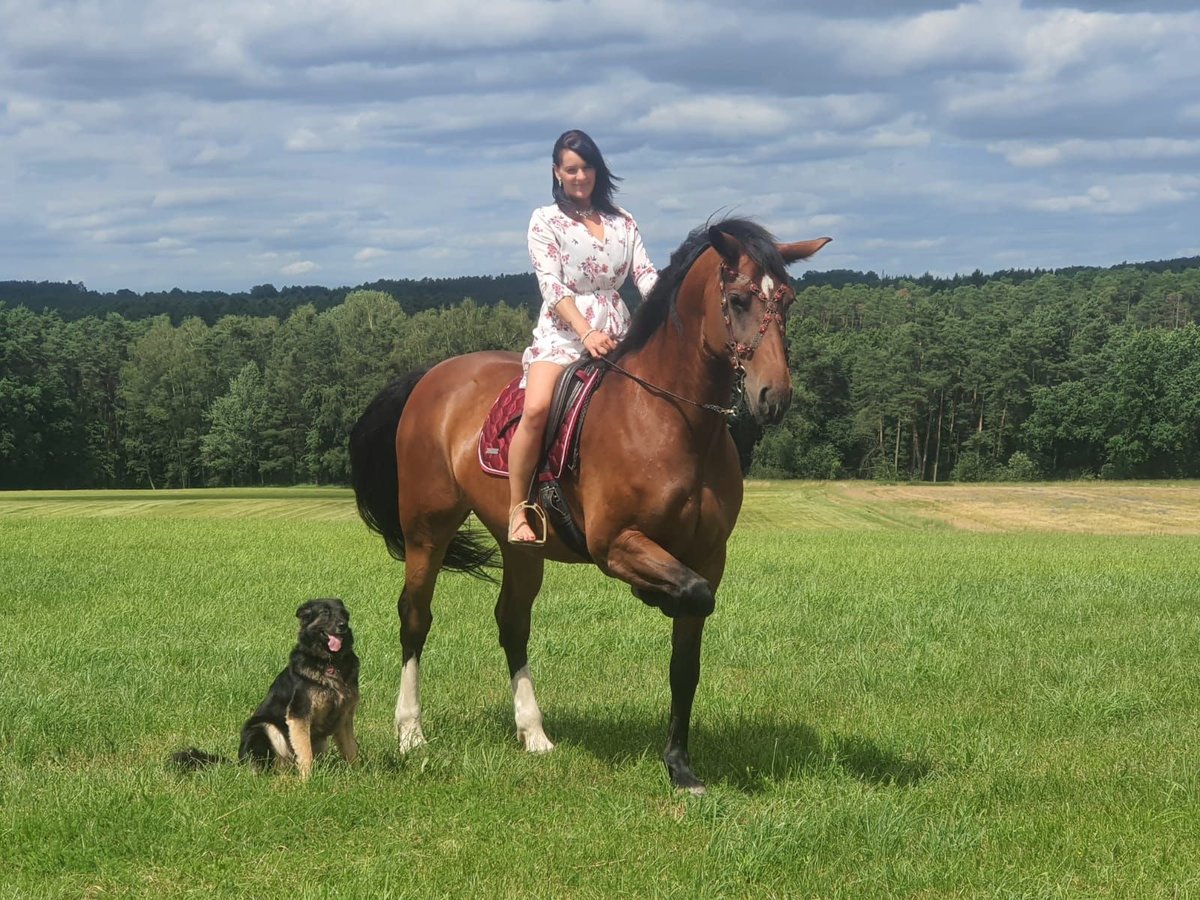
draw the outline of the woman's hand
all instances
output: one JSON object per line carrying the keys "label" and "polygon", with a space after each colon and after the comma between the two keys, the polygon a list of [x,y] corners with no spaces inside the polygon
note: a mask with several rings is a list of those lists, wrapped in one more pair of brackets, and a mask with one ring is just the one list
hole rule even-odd
{"label": "woman's hand", "polygon": [[606,333],[597,329],[590,329],[582,338],[583,346],[592,357],[603,357],[617,346],[617,342]]}

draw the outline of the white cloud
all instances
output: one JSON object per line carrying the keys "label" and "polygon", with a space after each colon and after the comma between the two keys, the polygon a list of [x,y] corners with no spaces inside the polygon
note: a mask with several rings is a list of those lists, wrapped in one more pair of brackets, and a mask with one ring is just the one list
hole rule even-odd
{"label": "white cloud", "polygon": [[236,195],[232,189],[215,186],[210,187],[186,187],[163,189],[155,192],[151,201],[151,206],[160,209],[215,205],[235,199]]}
{"label": "white cloud", "polygon": [[279,274],[288,277],[292,277],[309,274],[320,269],[320,266],[313,262],[308,260],[304,260],[285,265],[279,269]]}
{"label": "white cloud", "polygon": [[223,146],[215,142],[209,141],[204,144],[191,159],[194,164],[208,166],[239,162],[248,158],[251,152],[250,146],[245,145]]}
{"label": "white cloud", "polygon": [[864,247],[870,249],[886,249],[925,250],[933,249],[943,246],[946,242],[946,238],[902,239],[873,238],[863,242]]}
{"label": "white cloud", "polygon": [[873,129],[866,135],[866,145],[874,148],[924,147],[930,144],[933,138],[932,133],[926,129],[916,127],[911,121],[895,123]]}
{"label": "white cloud", "polygon": [[1034,210],[1052,213],[1074,212],[1079,211],[1104,215],[1127,215],[1195,201],[1200,190],[1200,176],[1180,178],[1170,176],[1141,175],[1121,177],[1105,184],[1092,185],[1083,193],[1040,197],[1029,200],[1029,207]]}
{"label": "white cloud", "polygon": [[167,237],[161,237],[147,244],[149,250],[176,255],[182,254],[187,255],[195,255],[197,251],[179,239]]}
{"label": "white cloud", "polygon": [[885,17],[826,22],[819,27],[819,36],[827,45],[837,48],[840,61],[848,70],[871,75],[895,76],[922,70],[955,66],[968,70],[1012,63],[1021,53],[1021,34],[1027,15],[1016,0],[983,0],[978,3],[963,3],[952,9],[930,11],[911,17]]}
{"label": "white cloud", "polygon": [[635,122],[636,126],[649,132],[697,132],[728,137],[757,136],[781,134],[791,129],[791,121],[775,105],[744,97],[724,98],[696,98],[680,100],[656,106]]}
{"label": "white cloud", "polygon": [[1084,161],[1169,160],[1200,156],[1200,140],[1147,137],[1138,139],[1094,140],[1075,139],[1048,144],[1034,144],[1022,142],[1001,142],[987,146],[990,151],[1004,156],[1012,165],[1022,167],[1036,167]]}
{"label": "white cloud", "polygon": [[364,270],[407,277],[526,271],[523,230],[531,207],[548,201],[549,144],[565,127],[583,127],[595,136],[624,183],[618,200],[637,215],[655,260],[663,261],[689,229],[719,210],[754,216],[786,238],[831,234],[836,242],[816,262],[893,271],[969,271],[995,260],[1046,265],[1170,255],[1193,234],[1200,113],[1200,12],[1133,12],[1134,4],[848,0],[832,10],[760,0],[749,9],[709,0],[499,0],[491,5],[338,0],[324,4],[145,1],[138,4],[0,0],[0,271],[14,278],[77,278],[101,289],[187,287],[235,290],[272,278],[319,274],[334,284],[351,284]]}

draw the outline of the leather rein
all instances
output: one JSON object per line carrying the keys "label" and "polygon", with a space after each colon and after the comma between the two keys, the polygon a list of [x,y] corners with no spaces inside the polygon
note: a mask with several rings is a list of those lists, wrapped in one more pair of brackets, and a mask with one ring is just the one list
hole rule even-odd
{"label": "leather rein", "polygon": [[[778,286],[768,299],[759,285],[722,262],[718,274],[721,293],[720,309],[730,338],[724,345],[729,354],[735,377],[730,407],[701,403],[675,393],[645,380],[604,357],[599,357],[597,361],[624,375],[648,390],[659,393],[701,409],[719,414],[728,418],[734,416],[743,391],[745,375],[744,361],[750,361],[773,321],[778,323],[785,338],[783,315],[781,309],[781,301],[788,287],[786,280]],[[729,307],[729,286],[739,279],[745,282],[747,290],[763,300],[767,310],[750,345],[740,342],[735,338]]]}

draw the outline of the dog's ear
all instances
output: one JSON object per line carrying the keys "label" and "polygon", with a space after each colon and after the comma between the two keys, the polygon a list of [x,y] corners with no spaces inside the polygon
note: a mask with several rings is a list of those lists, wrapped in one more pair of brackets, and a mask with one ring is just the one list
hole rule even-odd
{"label": "dog's ear", "polygon": [[310,600],[301,605],[296,611],[296,615],[301,621],[302,625],[306,625],[317,615],[317,601]]}

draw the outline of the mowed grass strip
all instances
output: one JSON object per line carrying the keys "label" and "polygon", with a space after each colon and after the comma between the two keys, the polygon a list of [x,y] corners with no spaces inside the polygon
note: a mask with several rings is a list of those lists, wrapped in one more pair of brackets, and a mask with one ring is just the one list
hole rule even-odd
{"label": "mowed grass strip", "polygon": [[[551,566],[534,614],[531,665],[555,753],[530,757],[516,745],[505,666],[492,619],[495,585],[443,575],[424,667],[426,749],[402,758],[389,733],[400,663],[395,607],[402,569],[354,517],[297,518],[288,497],[236,492],[216,502],[252,506],[245,516],[206,515],[186,496],[147,515],[140,496],[77,498],[109,509],[100,516],[12,512],[10,494],[0,499],[0,571],[6,652],[0,700],[0,895],[9,896],[778,896],[1189,896],[1200,892],[1200,785],[1197,778],[1200,539],[1192,536],[968,533],[898,510],[856,519],[814,485],[748,487],[746,521],[731,543],[729,569],[706,633],[703,673],[694,716],[693,759],[711,794],[698,802],[673,795],[658,757],[665,737],[669,622],[590,567]],[[186,744],[233,755],[237,730],[286,659],[302,599],[334,594],[349,603],[363,666],[359,767],[325,758],[307,786],[290,776],[256,777],[235,765],[184,778],[165,767],[166,754]],[[788,521],[796,509],[827,519],[823,528]],[[345,492],[320,502],[353,504]]]}
{"label": "mowed grass strip", "polygon": [[0,518],[33,518],[54,517],[71,518],[130,517],[263,518],[305,521],[357,521],[352,492],[348,488],[328,487],[302,487],[298,488],[259,488],[245,489],[227,488],[148,491],[62,491],[48,492],[26,491],[0,492]]}

